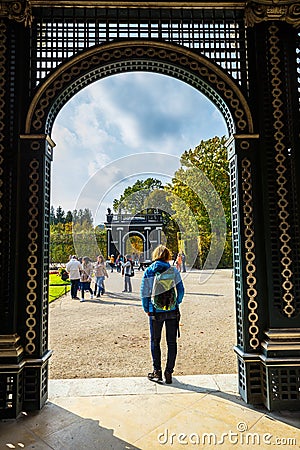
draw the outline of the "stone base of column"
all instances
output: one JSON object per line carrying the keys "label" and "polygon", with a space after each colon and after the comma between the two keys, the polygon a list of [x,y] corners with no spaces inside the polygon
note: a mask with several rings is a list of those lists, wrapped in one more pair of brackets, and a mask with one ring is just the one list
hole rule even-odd
{"label": "stone base of column", "polygon": [[245,402],[255,405],[264,404],[268,410],[300,410],[300,350],[299,330],[270,330],[266,333],[266,338],[262,343],[262,354],[249,354],[236,347],[235,350],[238,356],[239,376],[239,392]]}
{"label": "stone base of column", "polygon": [[[2,335],[1,343],[0,372],[0,419],[6,419],[17,418],[22,411],[40,410],[44,405],[48,397],[48,364],[52,351],[48,351],[42,358],[34,359],[23,359],[17,362],[17,355],[21,350],[11,345],[13,340],[6,339],[7,345],[3,345],[4,340]],[[4,363],[4,355],[5,355],[6,360]],[[13,357],[15,362],[11,361]],[[15,353],[14,357],[11,353]]]}

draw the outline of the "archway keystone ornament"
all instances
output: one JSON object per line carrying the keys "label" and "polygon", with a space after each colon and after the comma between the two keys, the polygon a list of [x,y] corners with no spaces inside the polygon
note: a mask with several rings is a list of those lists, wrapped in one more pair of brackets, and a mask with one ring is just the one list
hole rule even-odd
{"label": "archway keystone ornament", "polygon": [[[208,97],[222,113],[228,129],[228,153],[231,189],[233,249],[237,334],[235,350],[238,362],[238,380],[240,395],[249,404],[265,404],[268,409],[300,409],[300,180],[296,175],[300,169],[299,67],[299,1],[197,1],[183,2],[93,1],[87,6],[85,0],[34,0],[6,1],[0,4],[0,266],[2,275],[0,285],[0,417],[15,417],[23,410],[41,409],[48,397],[48,367],[51,351],[48,347],[48,292],[50,181],[53,146],[51,135],[53,124],[61,108],[78,92],[86,86],[105,77],[123,72],[146,71],[169,75],[191,85]],[[122,231],[119,226],[117,237],[122,242]]]}

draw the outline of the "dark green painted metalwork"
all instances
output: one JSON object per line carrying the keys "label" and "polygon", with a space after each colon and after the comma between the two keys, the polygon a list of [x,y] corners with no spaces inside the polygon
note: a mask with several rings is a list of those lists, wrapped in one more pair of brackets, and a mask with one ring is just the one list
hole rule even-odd
{"label": "dark green painted metalwork", "polygon": [[15,3],[21,7],[12,11],[10,1],[1,2],[0,15],[0,261],[2,275],[0,285],[0,418],[16,417],[22,409],[32,410],[41,409],[47,398],[48,363],[51,352],[48,348],[48,287],[50,175],[53,143],[50,136],[53,123],[62,106],[83,87],[102,77],[126,71],[143,70],[169,74],[190,84],[210,98],[223,114],[230,134],[228,148],[231,183],[237,334],[238,379],[241,396],[249,404],[265,404],[268,409],[300,409],[300,231],[299,222],[300,180],[296,175],[299,171],[299,121],[300,61],[299,17],[293,13],[292,2],[284,2],[284,13],[281,17],[272,2],[190,2],[177,8],[166,2],[128,2],[127,6],[120,7],[117,2],[93,2],[92,7],[84,8],[82,1],[74,0],[73,7],[63,8],[64,1],[23,0]]}

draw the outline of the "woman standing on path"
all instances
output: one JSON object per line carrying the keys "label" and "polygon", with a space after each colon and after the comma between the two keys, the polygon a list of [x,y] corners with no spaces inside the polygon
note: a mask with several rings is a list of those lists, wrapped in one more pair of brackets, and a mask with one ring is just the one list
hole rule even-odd
{"label": "woman standing on path", "polygon": [[84,295],[85,289],[89,291],[91,295],[91,299],[93,299],[93,292],[90,286],[92,278],[93,267],[91,262],[89,258],[86,256],[82,258],[82,267],[80,280],[81,284],[81,297],[80,302],[84,302]]}
{"label": "woman standing on path", "polygon": [[[153,363],[153,372],[148,374],[148,379],[152,381],[162,381],[161,350],[160,345],[162,329],[164,324],[166,328],[167,352],[167,358],[166,367],[164,372],[166,384],[172,384],[172,374],[174,369],[177,353],[177,334],[179,330],[179,305],[182,301],[184,294],[184,288],[180,274],[177,269],[169,264],[171,257],[169,249],[160,244],[154,251],[152,255],[153,263],[145,270],[141,285],[141,296],[143,309],[149,316],[151,351]],[[161,283],[160,288],[157,287]]]}
{"label": "woman standing on path", "polygon": [[105,265],[104,257],[100,254],[97,258],[97,261],[94,267],[95,270],[96,282],[94,293],[94,294],[98,299],[100,296],[100,294],[103,295],[105,291],[104,284],[105,277],[109,278],[108,277],[108,274]]}
{"label": "woman standing on path", "polygon": [[122,275],[124,275],[124,290],[121,292],[132,292],[131,278],[133,269],[133,265],[131,260],[131,256],[130,255],[126,255],[125,258],[125,262],[123,265],[122,271]]}

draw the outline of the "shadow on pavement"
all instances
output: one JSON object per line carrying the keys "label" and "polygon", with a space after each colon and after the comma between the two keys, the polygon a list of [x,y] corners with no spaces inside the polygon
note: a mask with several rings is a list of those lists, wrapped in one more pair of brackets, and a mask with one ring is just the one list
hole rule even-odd
{"label": "shadow on pavement", "polygon": [[0,448],[27,448],[65,450],[83,449],[94,450],[104,449],[107,450],[142,450],[113,435],[115,430],[102,427],[97,420],[87,419],[81,417],[69,411],[50,402],[48,402],[41,411],[27,414],[23,414],[18,418],[14,420],[0,421]]}

